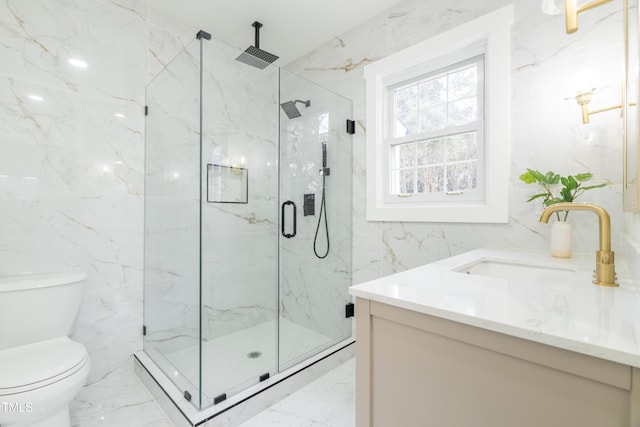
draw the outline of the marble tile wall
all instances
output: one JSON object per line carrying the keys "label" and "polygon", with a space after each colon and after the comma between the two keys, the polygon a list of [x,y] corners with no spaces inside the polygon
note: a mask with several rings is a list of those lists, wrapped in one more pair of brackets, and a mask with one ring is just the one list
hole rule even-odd
{"label": "marble tile wall", "polygon": [[[346,132],[346,119],[351,117],[351,101],[302,78],[281,70],[281,102],[298,99],[312,102],[308,107],[297,103],[301,117],[289,119],[283,113],[280,124],[281,158],[280,197],[282,202],[290,199],[297,205],[297,235],[292,239],[280,238],[280,305],[281,316],[299,325],[335,340],[347,338],[351,333],[351,322],[345,319],[344,306],[349,300],[347,290],[351,282],[351,149],[351,138]],[[319,172],[322,167],[322,141],[327,145],[327,165],[331,172],[325,179],[326,212],[320,217],[322,194],[322,177]],[[326,216],[328,222],[329,238],[329,252],[325,259],[318,259],[314,252],[314,240],[320,220],[316,249],[320,255],[325,254],[327,245],[324,221]],[[304,194],[313,194],[315,198],[314,215],[304,215]],[[292,218],[288,217],[286,222],[289,231]]]}
{"label": "marble tile wall", "polygon": [[[0,135],[2,188],[0,274],[10,275],[19,273],[80,267],[87,270],[88,276],[83,303],[74,334],[75,338],[87,345],[91,353],[93,368],[89,378],[91,383],[119,369],[141,342],[141,272],[143,161],[143,123],[141,106],[144,101],[145,50],[146,28],[137,9],[118,8],[105,1],[88,2],[58,1],[49,3],[7,1],[0,3],[0,51],[2,98]],[[80,58],[89,64],[86,69],[75,68],[67,62],[71,58]],[[139,61],[126,62],[122,59],[137,55],[144,57]]]}
{"label": "marble tile wall", "polygon": [[[278,177],[278,69],[272,66],[261,70],[235,60],[241,51],[214,39],[204,44],[203,69],[203,170],[209,164],[246,168],[248,179],[248,195],[246,204],[232,203],[202,203],[202,267],[203,339],[210,340],[275,319],[277,306],[277,272],[278,206],[277,199]],[[277,340],[274,329],[273,342]]]}
{"label": "marble tile wall", "polygon": [[625,232],[623,250],[625,266],[628,270],[628,278],[635,281],[636,283],[640,283],[640,213],[627,213],[625,216]]}
{"label": "marble tile wall", "polygon": [[[198,343],[200,334],[199,280],[200,276],[200,170],[198,166],[200,161],[199,117],[200,113],[200,42],[194,40],[147,86],[146,103],[148,110],[145,131],[145,146],[144,267],[144,320],[146,328],[145,349],[165,353]],[[199,360],[192,360],[193,364],[199,364]]]}
{"label": "marble tile wall", "polygon": [[[146,2],[133,0],[56,0],[45,2],[30,0],[3,0],[0,4],[0,150],[0,251],[0,276],[80,268],[88,273],[83,301],[72,337],[88,348],[92,364],[87,387],[78,399],[82,407],[96,407],[90,389],[101,381],[127,377],[132,372],[131,355],[142,348],[144,139],[145,85],[196,35],[194,30],[150,10]],[[72,58],[86,61],[86,68],[76,68],[67,61]]]}
{"label": "marble tile wall", "polygon": [[[624,222],[621,206],[621,121],[617,112],[603,113],[592,117],[592,123],[586,126],[581,123],[580,110],[573,99],[577,92],[576,81],[583,80],[597,89],[591,109],[616,104],[620,91],[620,66],[622,59],[622,16],[620,4],[614,2],[581,15],[579,32],[569,36],[564,32],[564,15],[549,16],[541,13],[539,1],[516,0],[512,39],[511,108],[510,221],[506,224],[461,224],[394,222],[367,222],[365,211],[365,86],[362,69],[365,65],[441,32],[510,3],[506,0],[471,1],[465,0],[452,3],[445,0],[404,0],[378,16],[333,39],[288,65],[287,69],[333,90],[353,100],[358,133],[354,136],[353,175],[353,265],[354,283],[359,283],[483,246],[548,248],[549,226],[537,222],[541,207],[524,201],[535,191],[517,178],[527,167],[569,174],[590,170],[598,180],[612,183],[608,187],[585,194],[580,200],[602,204],[612,215],[614,250],[619,249]],[[597,221],[591,214],[571,214],[574,228],[574,252],[594,251],[597,246]],[[586,73],[591,77],[581,78]]]}

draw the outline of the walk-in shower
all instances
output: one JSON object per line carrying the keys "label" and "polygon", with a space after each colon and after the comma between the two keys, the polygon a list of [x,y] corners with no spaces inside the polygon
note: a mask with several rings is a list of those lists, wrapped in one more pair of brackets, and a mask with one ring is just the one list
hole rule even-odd
{"label": "walk-in shower", "polygon": [[[343,128],[352,111],[351,101],[275,66],[258,69],[236,60],[240,51],[212,38],[200,37],[187,46],[147,87],[146,150],[145,163],[144,353],[180,391],[182,398],[199,409],[221,404],[228,398],[291,371],[301,370],[312,357],[351,342],[351,320],[345,314],[351,277],[351,137]],[[314,242],[321,217],[331,235],[331,251],[321,259],[314,254]],[[286,202],[300,206],[316,198],[323,199],[318,212],[313,204],[305,205],[305,215],[281,217]],[[306,100],[302,116],[291,121],[280,105],[298,99]],[[288,239],[280,232],[295,220],[296,233]],[[331,164],[331,180],[318,170],[327,169]]]}

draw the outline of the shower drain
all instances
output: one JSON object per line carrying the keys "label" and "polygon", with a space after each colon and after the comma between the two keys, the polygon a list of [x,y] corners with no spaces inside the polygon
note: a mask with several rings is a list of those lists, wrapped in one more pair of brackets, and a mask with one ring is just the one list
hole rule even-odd
{"label": "shower drain", "polygon": [[262,353],[259,351],[251,351],[253,352],[249,352],[247,355],[248,358],[253,359],[261,357]]}

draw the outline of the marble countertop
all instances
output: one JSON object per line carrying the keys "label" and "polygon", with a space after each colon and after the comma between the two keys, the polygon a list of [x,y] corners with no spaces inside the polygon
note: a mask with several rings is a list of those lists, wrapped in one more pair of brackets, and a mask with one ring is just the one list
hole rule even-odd
{"label": "marble countertop", "polygon": [[[603,287],[592,284],[592,273],[595,266],[595,254],[575,255],[570,259],[555,259],[546,252],[519,251],[483,248],[351,287],[351,295],[470,325],[640,368],[640,287],[621,280],[620,288]],[[535,264],[574,271],[570,279],[560,280],[537,281],[529,275],[520,279],[497,278],[453,271],[481,260],[500,260],[518,264]]]}

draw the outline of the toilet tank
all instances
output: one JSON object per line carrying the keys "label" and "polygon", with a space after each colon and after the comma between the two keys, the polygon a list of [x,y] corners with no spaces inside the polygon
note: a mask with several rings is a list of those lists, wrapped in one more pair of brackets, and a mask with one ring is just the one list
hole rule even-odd
{"label": "toilet tank", "polygon": [[67,335],[71,333],[81,302],[84,283],[86,276],[85,272],[72,271],[60,273],[34,274],[0,278],[0,350]]}

